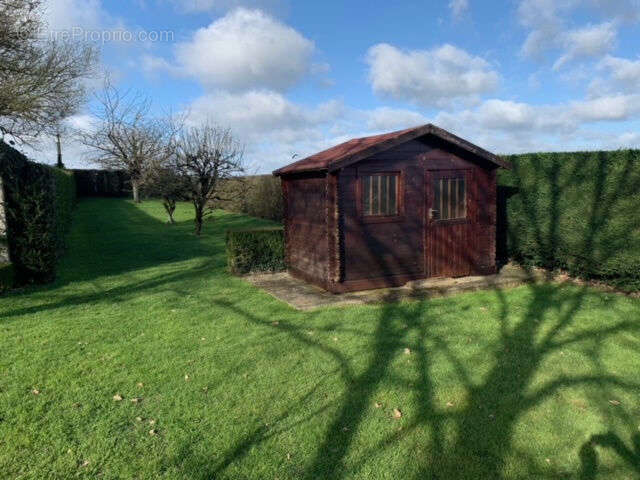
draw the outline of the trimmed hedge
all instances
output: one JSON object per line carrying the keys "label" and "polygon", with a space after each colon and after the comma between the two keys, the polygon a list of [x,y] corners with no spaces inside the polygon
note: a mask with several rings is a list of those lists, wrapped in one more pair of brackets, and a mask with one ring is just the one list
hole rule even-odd
{"label": "trimmed hedge", "polygon": [[56,233],[57,247],[59,252],[63,251],[65,246],[65,237],[70,227],[74,209],[76,202],[76,183],[74,175],[72,171],[52,168],[55,179],[55,201],[56,223]]}
{"label": "trimmed hedge", "polygon": [[284,229],[280,227],[267,227],[258,229],[234,230],[227,231],[226,240],[227,259],[229,270],[235,274],[244,274],[252,272],[270,272],[281,271],[285,269],[284,250]]}
{"label": "trimmed hedge", "polygon": [[524,264],[553,269],[562,269],[582,278],[602,280],[627,290],[640,290],[640,150],[621,150],[606,152],[552,153],[517,155],[504,157],[513,164],[513,170],[500,172],[500,184],[506,206],[505,230],[507,255]]}
{"label": "trimmed hedge", "polygon": [[49,166],[31,162],[21,153],[0,141],[0,175],[4,189],[8,248],[17,284],[44,283],[54,280],[57,260],[64,247],[64,237],[71,220],[72,209],[75,202],[75,191],[73,175]]}
{"label": "trimmed hedge", "polygon": [[80,169],[74,169],[73,172],[75,178],[77,194],[78,197],[110,197],[123,198],[130,197],[132,193],[130,178],[129,174],[124,171],[92,170]]}
{"label": "trimmed hedge", "polygon": [[12,264],[6,263],[0,263],[0,293],[1,293],[14,287],[14,272]]}

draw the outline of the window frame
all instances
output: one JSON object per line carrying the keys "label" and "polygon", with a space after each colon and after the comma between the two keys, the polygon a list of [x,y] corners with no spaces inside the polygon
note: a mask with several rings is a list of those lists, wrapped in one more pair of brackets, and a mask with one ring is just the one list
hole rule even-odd
{"label": "window frame", "polygon": [[436,224],[449,225],[471,223],[470,198],[470,185],[471,171],[467,169],[462,170],[429,170],[430,178],[429,183],[431,208],[435,210],[435,193],[434,184],[435,180],[440,180],[445,179],[449,180],[456,179],[464,179],[465,183],[465,217],[444,219],[436,218],[431,218],[429,223]]}
{"label": "window frame", "polygon": [[[358,169],[357,176],[357,204],[358,216],[363,223],[375,223],[398,222],[404,221],[404,175],[402,170]],[[396,176],[396,214],[390,215],[365,215],[364,208],[364,176]]]}

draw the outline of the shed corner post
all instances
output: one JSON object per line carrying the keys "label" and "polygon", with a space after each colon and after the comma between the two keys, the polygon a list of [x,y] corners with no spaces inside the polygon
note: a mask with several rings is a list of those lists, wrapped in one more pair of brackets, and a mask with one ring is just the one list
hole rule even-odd
{"label": "shed corner post", "polygon": [[339,290],[338,285],[341,279],[340,237],[340,213],[339,190],[339,177],[340,171],[335,172],[331,172],[327,174],[327,220],[328,258],[328,279],[327,286],[329,291],[336,292]]}

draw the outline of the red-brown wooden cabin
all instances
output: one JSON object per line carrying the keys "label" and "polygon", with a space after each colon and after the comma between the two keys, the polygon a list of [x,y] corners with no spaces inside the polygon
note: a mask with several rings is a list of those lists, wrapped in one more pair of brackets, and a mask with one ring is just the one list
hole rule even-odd
{"label": "red-brown wooden cabin", "polygon": [[493,274],[496,270],[496,170],[500,167],[509,168],[508,163],[491,153],[433,125],[428,125],[376,136],[354,139],[276,170],[273,174],[281,177],[285,204],[286,263],[291,274],[335,293],[401,285],[411,280],[432,277],[457,277],[478,274]]}

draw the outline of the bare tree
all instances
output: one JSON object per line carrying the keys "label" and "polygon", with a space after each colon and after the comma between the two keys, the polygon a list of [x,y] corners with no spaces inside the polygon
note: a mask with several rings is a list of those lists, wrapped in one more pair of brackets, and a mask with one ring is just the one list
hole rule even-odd
{"label": "bare tree", "polygon": [[182,135],[177,139],[175,151],[175,164],[178,170],[188,182],[191,200],[195,210],[195,232],[197,236],[201,234],[204,217],[215,207],[216,202],[231,200],[233,196],[242,195],[242,190],[231,184],[244,182],[241,176],[245,171],[243,148],[233,136],[230,129],[222,128],[208,122],[201,126],[184,129]]}
{"label": "bare tree", "polygon": [[158,166],[152,173],[146,192],[152,196],[156,196],[161,198],[163,206],[168,216],[168,223],[175,224],[174,213],[176,209],[177,202],[181,200],[188,200],[190,197],[190,192],[189,183],[185,177],[178,172],[173,163],[168,162],[164,165]]}
{"label": "bare tree", "polygon": [[97,58],[97,50],[87,45],[67,40],[46,39],[41,34],[45,26],[42,17],[43,0],[0,0],[0,133],[23,139],[36,136],[54,126],[62,119],[75,112],[85,100],[85,87],[83,79],[91,75]]}
{"label": "bare tree", "polygon": [[79,141],[90,149],[94,154],[91,160],[110,170],[126,170],[131,180],[134,202],[140,203],[140,189],[148,180],[155,170],[165,164],[170,155],[177,124],[168,117],[155,117],[150,114],[151,104],[149,98],[129,91],[121,92],[106,79],[104,90],[96,96],[98,106],[94,111],[94,123],[89,129],[78,132]]}

